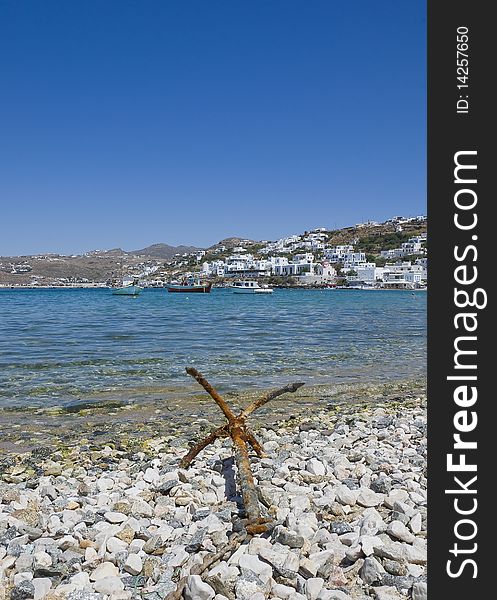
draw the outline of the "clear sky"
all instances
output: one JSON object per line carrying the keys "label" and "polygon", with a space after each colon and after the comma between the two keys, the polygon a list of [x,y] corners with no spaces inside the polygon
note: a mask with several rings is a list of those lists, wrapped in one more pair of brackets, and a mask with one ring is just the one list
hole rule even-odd
{"label": "clear sky", "polygon": [[341,227],[369,219],[382,220],[394,215],[426,213],[426,153],[425,0],[49,0],[0,0],[0,255],[47,252],[78,253],[93,249],[120,247],[129,250],[159,242],[205,246],[232,235],[268,240],[314,227]]}

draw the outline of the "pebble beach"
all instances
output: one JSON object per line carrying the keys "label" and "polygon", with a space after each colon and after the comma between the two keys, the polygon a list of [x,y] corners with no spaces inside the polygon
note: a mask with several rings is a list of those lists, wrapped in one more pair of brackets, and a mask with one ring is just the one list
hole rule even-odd
{"label": "pebble beach", "polygon": [[[367,600],[426,599],[426,401],[423,386],[399,385],[368,387],[369,394],[350,389],[334,402],[310,389],[264,409],[251,423],[267,457],[250,456],[263,514],[273,521],[270,532],[249,536],[244,529],[244,512],[229,438],[217,441],[203,450],[187,470],[178,467],[189,446],[221,420],[208,398],[199,418],[160,421],[158,406],[148,407],[148,419],[133,417],[133,406],[80,411],[63,416],[39,411],[32,415],[8,413],[0,417],[0,427],[5,433],[0,463],[0,600],[174,600]],[[23,420],[45,425],[46,436],[28,439],[30,428],[15,428]],[[128,432],[139,421],[131,441]]]}

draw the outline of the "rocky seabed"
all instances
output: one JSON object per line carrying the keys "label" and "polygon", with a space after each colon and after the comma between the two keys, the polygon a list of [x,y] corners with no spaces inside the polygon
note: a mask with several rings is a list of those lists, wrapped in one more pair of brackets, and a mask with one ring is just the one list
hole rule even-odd
{"label": "rocky seabed", "polygon": [[[0,600],[164,600],[173,596],[181,583],[179,598],[187,600],[394,600],[426,600],[426,420],[424,399],[404,404],[380,404],[370,407],[351,406],[333,411],[324,411],[257,430],[268,458],[251,460],[263,512],[275,522],[269,533],[244,537],[243,505],[237,491],[236,474],[229,440],[220,440],[203,451],[188,470],[180,470],[177,464],[188,448],[184,440],[156,438],[149,442],[147,451],[130,453],[108,446],[98,451],[80,447],[77,460],[69,462],[59,455],[41,458],[34,477],[22,461],[13,464],[0,483]],[[241,542],[199,574],[199,566],[239,536]]]}

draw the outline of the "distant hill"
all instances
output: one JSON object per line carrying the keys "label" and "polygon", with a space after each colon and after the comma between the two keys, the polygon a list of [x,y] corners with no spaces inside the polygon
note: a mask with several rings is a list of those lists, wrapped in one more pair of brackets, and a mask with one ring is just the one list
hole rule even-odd
{"label": "distant hill", "polygon": [[257,243],[253,240],[251,240],[244,238],[234,237],[230,237],[224,239],[210,247],[206,250],[211,251],[215,250],[224,246],[228,249],[230,249],[241,246],[242,247],[245,245],[251,245]]}
{"label": "distant hill", "polygon": [[145,248],[128,252],[130,254],[138,256],[147,256],[166,259],[167,260],[173,258],[175,254],[191,253],[202,249],[192,246],[187,246],[183,245],[177,246],[172,246],[162,243],[158,243],[149,246]]}

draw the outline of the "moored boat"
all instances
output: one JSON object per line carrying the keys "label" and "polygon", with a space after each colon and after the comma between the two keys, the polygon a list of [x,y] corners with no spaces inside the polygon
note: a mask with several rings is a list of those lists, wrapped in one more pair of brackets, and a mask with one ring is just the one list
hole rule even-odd
{"label": "moored boat", "polygon": [[168,292],[175,293],[210,293],[212,287],[212,283],[204,284],[199,280],[191,277],[182,281],[181,283],[174,283],[170,284],[167,288]]}
{"label": "moored boat", "polygon": [[135,285],[128,285],[112,289],[112,295],[120,295],[137,296],[142,292],[143,288],[139,286]]}
{"label": "moored boat", "polygon": [[125,278],[123,281],[121,286],[116,285],[112,286],[112,295],[118,295],[137,296],[142,292],[143,288],[138,285],[138,278],[129,279]]}
{"label": "moored boat", "polygon": [[268,294],[273,293],[273,289],[266,285],[260,285],[258,282],[250,280],[244,281],[234,282],[231,287],[234,293],[243,294]]}

